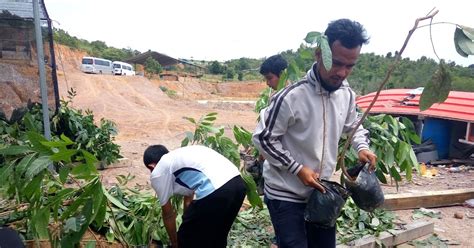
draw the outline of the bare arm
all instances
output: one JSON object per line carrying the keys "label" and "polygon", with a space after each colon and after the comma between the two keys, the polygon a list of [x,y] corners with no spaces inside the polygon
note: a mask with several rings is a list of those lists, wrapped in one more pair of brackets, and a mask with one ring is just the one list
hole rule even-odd
{"label": "bare arm", "polygon": [[170,201],[169,201],[164,205],[162,207],[162,217],[164,222],[165,228],[167,232],[171,242],[171,244],[173,248],[178,247],[177,235],[176,226],[176,214]]}
{"label": "bare arm", "polygon": [[184,213],[187,209],[189,205],[190,205],[194,198],[194,192],[192,195],[188,196],[184,196],[183,207],[183,211]]}

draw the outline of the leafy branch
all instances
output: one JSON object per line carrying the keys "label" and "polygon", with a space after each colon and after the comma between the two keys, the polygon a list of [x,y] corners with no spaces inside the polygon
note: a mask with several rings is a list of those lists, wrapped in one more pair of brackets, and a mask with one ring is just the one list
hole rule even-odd
{"label": "leafy branch", "polygon": [[[431,24],[433,17],[440,11],[436,10],[432,10],[427,16],[416,19],[414,26],[409,32],[399,52],[396,56],[395,60],[388,70],[384,79],[380,85],[372,101],[354,128],[349,135],[347,140],[338,159],[338,165],[342,170],[347,179],[352,181],[351,177],[348,173],[344,162],[345,154],[358,127],[363,123],[379,96],[383,88],[388,81],[392,73],[400,62],[403,53],[412,35],[417,29],[420,22],[429,19]],[[441,102],[445,101],[449,94],[451,79],[442,61],[440,67],[435,73],[432,78],[429,85],[425,89],[420,99],[420,109],[425,110],[432,106],[435,102]],[[470,43],[471,45],[473,43],[471,38]],[[458,28],[455,34],[458,33]],[[458,45],[458,42],[454,43]],[[472,53],[474,53],[473,49]]]}
{"label": "leafy branch", "polygon": [[[253,178],[245,169],[241,169],[240,162],[241,164],[240,154],[238,149],[240,144],[235,144],[232,140],[224,135],[224,127],[215,127],[214,122],[217,118],[217,113],[208,113],[198,120],[188,117],[183,117],[187,120],[194,124],[195,128],[194,132],[186,131],[186,136],[181,143],[181,146],[186,146],[189,144],[201,144],[215,150],[227,158],[237,166],[246,185],[247,189],[247,198],[252,206],[262,208],[263,204],[257,192],[257,186]],[[245,146],[250,146],[250,142],[251,134],[242,128],[234,127],[234,136]]]}

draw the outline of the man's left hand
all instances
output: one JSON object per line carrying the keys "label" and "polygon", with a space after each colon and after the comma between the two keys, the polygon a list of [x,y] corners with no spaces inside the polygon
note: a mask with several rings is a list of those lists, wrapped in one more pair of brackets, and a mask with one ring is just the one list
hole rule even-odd
{"label": "man's left hand", "polygon": [[370,163],[369,169],[372,173],[375,169],[377,161],[377,157],[371,150],[365,149],[360,151],[359,151],[358,155],[359,157],[359,161],[365,163]]}

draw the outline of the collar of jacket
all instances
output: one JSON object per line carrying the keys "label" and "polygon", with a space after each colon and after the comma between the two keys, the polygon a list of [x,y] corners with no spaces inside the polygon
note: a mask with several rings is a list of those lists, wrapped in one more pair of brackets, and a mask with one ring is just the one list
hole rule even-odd
{"label": "collar of jacket", "polygon": [[[315,91],[320,94],[327,95],[329,95],[329,92],[321,86],[321,84],[317,79],[316,75],[316,71],[313,69],[317,67],[316,62],[311,66],[311,69],[307,71],[306,79],[315,87]],[[350,87],[349,86],[347,79],[345,79],[342,84],[340,88],[335,91],[333,92],[335,92],[344,88]]]}

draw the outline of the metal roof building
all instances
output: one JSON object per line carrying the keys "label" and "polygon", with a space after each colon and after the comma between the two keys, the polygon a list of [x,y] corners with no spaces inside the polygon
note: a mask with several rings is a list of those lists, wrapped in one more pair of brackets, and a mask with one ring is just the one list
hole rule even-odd
{"label": "metal roof building", "polygon": [[[450,157],[468,157],[474,150],[474,92],[450,91],[448,97],[445,102],[433,104],[429,109],[422,111],[419,108],[419,104],[420,98],[423,88],[415,89],[391,89],[381,91],[379,96],[370,111],[370,114],[385,114],[410,117],[423,141],[432,140],[437,147],[437,151],[440,158],[444,159]],[[357,105],[363,110],[367,109],[375,96],[375,92],[359,97],[356,101]]]}
{"label": "metal roof building", "polygon": [[[376,102],[369,112],[372,113],[400,114],[427,117],[431,117],[470,122],[474,122],[474,92],[469,92],[451,91],[446,101],[442,103],[435,104],[425,111],[420,111],[419,106],[419,102],[422,89],[390,89],[381,91],[381,92]],[[362,109],[366,109],[370,104],[375,95],[375,92],[359,97],[356,101],[357,105]]]}
{"label": "metal roof building", "polygon": [[[33,0],[0,0],[0,72],[0,114],[0,118],[8,120],[15,120],[21,117],[24,112],[26,107],[32,103],[41,103],[40,84],[41,78],[43,71],[38,76],[39,68],[39,64],[44,65],[46,84],[49,108],[55,110],[59,105],[59,97],[57,81],[56,66],[53,41],[53,33],[50,19],[43,0],[35,0],[38,2],[33,2]],[[43,41],[39,43],[43,48],[40,53],[37,48],[35,24],[34,3],[38,6],[40,29]],[[37,60],[44,53],[44,64],[42,59]]]}
{"label": "metal roof building", "polygon": [[145,52],[128,59],[124,62],[135,64],[140,64],[144,65],[147,59],[150,57],[157,61],[159,64],[165,68],[175,65],[180,64],[187,65],[192,67],[199,71],[201,71],[201,73],[206,70],[206,68],[195,64],[187,60],[183,59],[177,59],[164,54],[153,51],[149,51]]}
{"label": "metal roof building", "polygon": [[[13,18],[29,19],[33,20],[34,17],[33,12],[33,4],[32,0],[0,0],[0,9],[2,13],[1,15],[3,20],[8,17],[8,14],[12,15]],[[46,10],[43,0],[40,0],[40,7],[39,12],[41,20],[46,20],[46,21],[50,19]]]}

